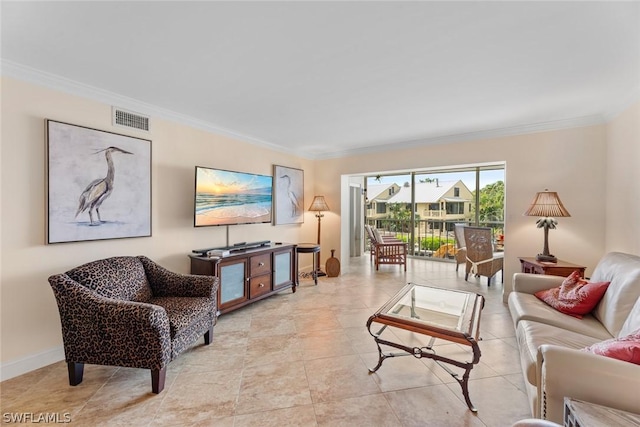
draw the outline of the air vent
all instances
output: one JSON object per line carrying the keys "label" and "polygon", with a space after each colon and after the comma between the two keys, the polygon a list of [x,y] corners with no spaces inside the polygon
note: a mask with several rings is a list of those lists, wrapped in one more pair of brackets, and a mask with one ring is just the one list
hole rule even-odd
{"label": "air vent", "polygon": [[144,116],[133,112],[114,107],[112,107],[112,122],[114,126],[119,126],[137,129],[145,131],[149,131],[149,117]]}

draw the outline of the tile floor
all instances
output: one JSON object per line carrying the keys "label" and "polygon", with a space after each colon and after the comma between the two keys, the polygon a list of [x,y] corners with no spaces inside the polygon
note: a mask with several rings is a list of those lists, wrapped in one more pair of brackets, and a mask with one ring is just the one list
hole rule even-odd
{"label": "tile floor", "polygon": [[[455,264],[410,259],[406,274],[398,266],[388,265],[375,272],[366,255],[342,266],[342,276],[335,278],[322,277],[316,287],[310,279],[303,280],[295,295],[289,290],[219,318],[211,346],[199,342],[169,365],[165,390],[159,396],[150,393],[150,375],[148,370],[87,365],[83,382],[77,387],[69,387],[65,362],[59,362],[1,383],[2,413],[68,414],[72,426],[359,426],[507,426],[530,415],[522,381],[514,333],[507,307],[502,301],[502,283],[486,287],[486,278],[465,282],[463,272],[455,273]],[[368,317],[409,281],[437,286],[474,291],[483,294],[486,300],[481,323],[481,362],[471,371],[470,396],[478,411],[477,416],[467,409],[458,383],[431,360],[402,357],[387,359],[377,373],[369,374],[368,369],[377,363],[377,349],[365,326]],[[438,352],[443,354],[464,353],[468,347],[438,341]],[[415,345],[417,337],[413,333],[385,330],[409,345]]]}

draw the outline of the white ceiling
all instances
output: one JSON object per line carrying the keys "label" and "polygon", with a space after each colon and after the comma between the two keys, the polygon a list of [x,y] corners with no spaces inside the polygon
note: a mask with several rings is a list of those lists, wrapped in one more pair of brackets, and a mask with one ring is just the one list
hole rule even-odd
{"label": "white ceiling", "polygon": [[175,117],[221,132],[313,158],[323,158],[407,144],[424,144],[487,135],[600,122],[640,97],[640,2],[282,2],[120,2],[2,2],[2,73],[7,75],[40,76],[40,80],[84,89],[89,96],[107,93],[142,112]]}

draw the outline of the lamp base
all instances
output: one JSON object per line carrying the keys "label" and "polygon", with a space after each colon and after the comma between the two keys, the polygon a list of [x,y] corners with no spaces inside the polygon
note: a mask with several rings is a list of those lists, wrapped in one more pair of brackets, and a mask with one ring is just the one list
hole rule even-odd
{"label": "lamp base", "polygon": [[315,271],[315,274],[319,277],[327,276],[327,274],[321,270],[319,269]]}
{"label": "lamp base", "polygon": [[552,255],[539,254],[535,257],[537,261],[546,262],[556,263],[557,262],[557,258],[556,257]]}

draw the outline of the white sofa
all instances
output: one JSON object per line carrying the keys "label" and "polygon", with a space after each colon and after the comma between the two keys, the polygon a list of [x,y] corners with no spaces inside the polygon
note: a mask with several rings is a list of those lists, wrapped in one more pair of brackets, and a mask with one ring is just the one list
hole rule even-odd
{"label": "white sofa", "polygon": [[592,312],[580,319],[559,312],[536,297],[534,292],[559,286],[565,278],[552,276],[518,273],[514,275],[513,290],[508,299],[509,309],[514,323],[520,355],[521,365],[533,416],[563,424],[564,396],[640,414],[640,365],[579,350],[610,338],[625,336],[640,328],[640,257],[617,252],[607,254],[601,259],[589,280],[593,282],[610,281],[609,286],[603,298]]}

